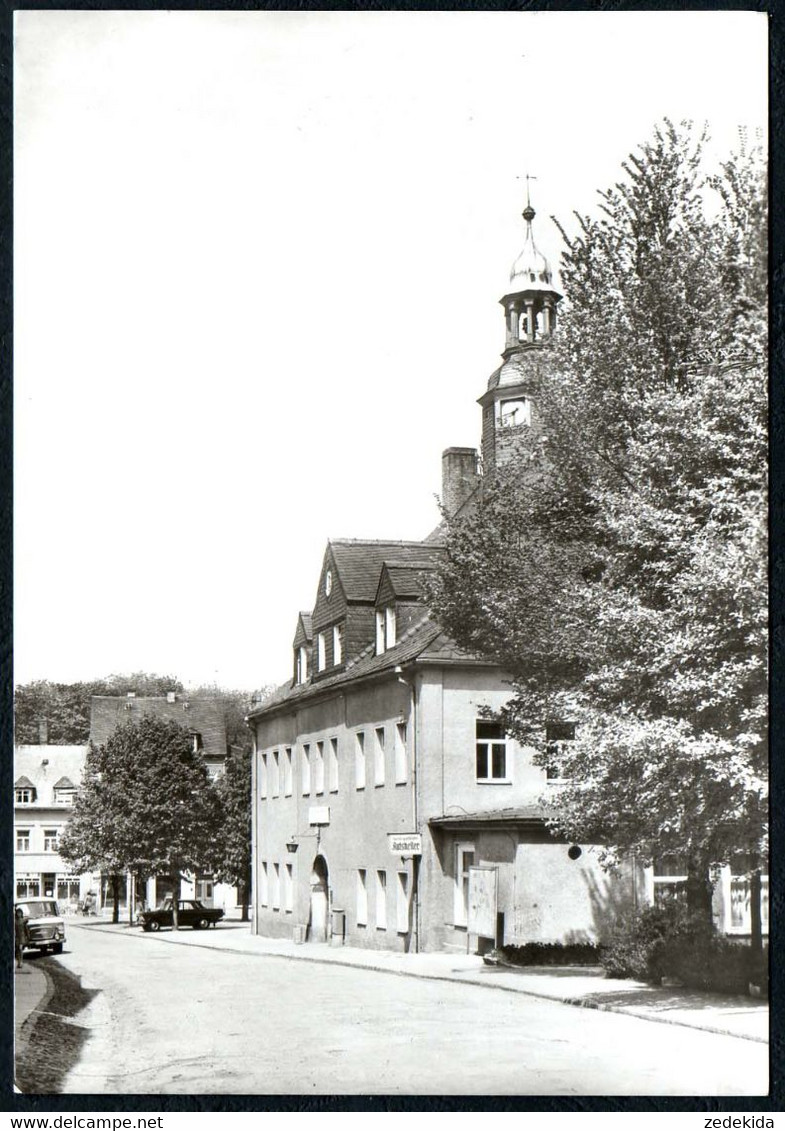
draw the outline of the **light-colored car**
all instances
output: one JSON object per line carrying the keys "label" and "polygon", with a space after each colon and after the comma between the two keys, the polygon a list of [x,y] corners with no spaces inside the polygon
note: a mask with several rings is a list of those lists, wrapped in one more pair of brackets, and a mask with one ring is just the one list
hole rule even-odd
{"label": "light-colored car", "polygon": [[28,937],[25,949],[35,949],[44,954],[50,952],[57,954],[62,953],[65,939],[64,921],[60,914],[56,901],[51,898],[32,898],[26,900],[16,901],[15,908],[21,908],[27,925]]}

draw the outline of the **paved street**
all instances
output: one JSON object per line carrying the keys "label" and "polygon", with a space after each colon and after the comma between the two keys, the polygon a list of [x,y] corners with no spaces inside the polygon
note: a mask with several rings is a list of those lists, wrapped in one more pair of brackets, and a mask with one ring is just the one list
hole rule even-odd
{"label": "paved street", "polygon": [[57,961],[82,979],[83,988],[99,990],[75,1021],[91,1031],[79,1061],[65,1079],[62,1091],[74,1093],[192,1094],[337,1093],[583,1095],[752,1095],[766,1093],[768,1049],[756,1042],[545,1001],[496,989],[188,946],[167,946],[166,937],[131,931],[116,933],[72,926],[66,953]]}

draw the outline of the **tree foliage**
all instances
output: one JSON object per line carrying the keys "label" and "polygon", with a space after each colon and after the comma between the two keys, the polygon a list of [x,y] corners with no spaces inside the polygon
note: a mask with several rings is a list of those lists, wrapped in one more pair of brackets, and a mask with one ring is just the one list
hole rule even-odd
{"label": "tree foliage", "polygon": [[173,722],[144,715],[140,720],[119,726],[103,746],[90,745],[82,783],[76,797],[73,814],[61,838],[60,853],[77,871],[100,870],[115,873],[124,871],[173,875],[177,889],[182,872],[213,871],[216,863],[216,842],[223,823],[223,810],[219,794],[210,781],[204,762],[187,730]]}
{"label": "tree foliage", "polygon": [[[435,614],[460,645],[492,656],[512,674],[514,694],[505,713],[509,729],[538,750],[541,764],[558,757],[567,784],[553,792],[552,824],[571,838],[604,842],[614,852],[683,853],[700,865],[726,860],[734,849],[764,850],[766,773],[766,551],[765,190],[760,152],[743,148],[710,177],[703,175],[703,138],[667,123],[623,164],[623,178],[600,197],[599,215],[578,217],[578,235],[567,237],[561,272],[565,297],[558,344],[536,399],[537,418],[513,463],[487,479],[475,515],[449,524],[446,562],[431,598]],[[576,740],[548,748],[547,724],[566,720],[577,723]]]}

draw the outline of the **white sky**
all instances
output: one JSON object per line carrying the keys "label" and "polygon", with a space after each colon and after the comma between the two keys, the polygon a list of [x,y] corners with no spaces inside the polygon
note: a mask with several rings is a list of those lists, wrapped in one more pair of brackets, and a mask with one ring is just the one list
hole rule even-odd
{"label": "white sky", "polygon": [[736,12],[528,13],[20,11],[15,32],[15,672],[18,683],[40,678],[70,681],[141,669],[249,689],[287,678],[297,610],[311,607],[327,537],[422,538],[436,525],[441,453],[446,446],[479,444],[479,397],[503,347],[503,315],[497,303],[522,242],[523,173],[532,172],[537,244],[556,259],[559,236],[548,218],[595,207],[595,192],[616,180],[620,163],[661,118],[707,120],[720,155],[734,146],[738,124],[761,128],[766,122],[766,15]]}

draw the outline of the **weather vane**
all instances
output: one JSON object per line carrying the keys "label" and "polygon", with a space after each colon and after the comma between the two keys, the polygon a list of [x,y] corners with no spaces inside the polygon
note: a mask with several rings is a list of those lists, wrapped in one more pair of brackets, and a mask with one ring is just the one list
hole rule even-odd
{"label": "weather vane", "polygon": [[[526,183],[526,193],[527,197],[526,206],[526,211],[532,212],[530,200],[530,181],[538,179],[537,176],[526,173],[524,176]],[[516,176],[516,179],[523,179],[519,176]]]}

